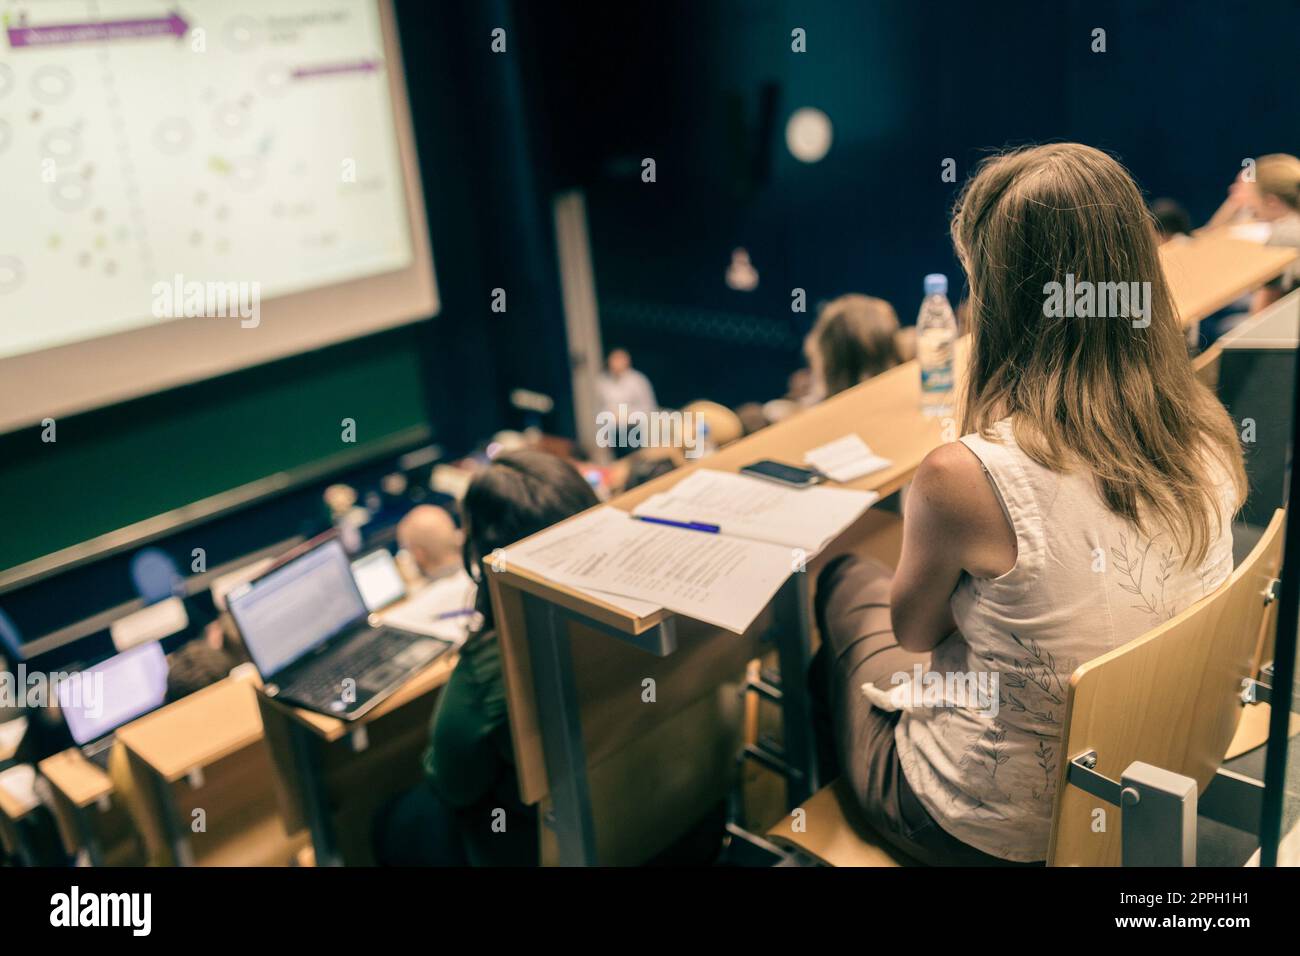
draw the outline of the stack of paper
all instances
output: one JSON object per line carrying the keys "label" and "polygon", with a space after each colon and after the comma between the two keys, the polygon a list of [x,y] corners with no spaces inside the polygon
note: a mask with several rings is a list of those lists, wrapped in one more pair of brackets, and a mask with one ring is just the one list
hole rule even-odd
{"label": "stack of paper", "polygon": [[893,462],[875,454],[857,434],[851,434],[806,453],[805,461],[832,480],[843,483],[852,481],[871,473],[889,467]]}
{"label": "stack of paper", "polygon": [[762,612],[785,581],[878,498],[874,493],[825,488],[791,489],[750,477],[704,469],[689,475],[668,492],[647,498],[631,515],[611,507],[595,509],[506,550],[502,558],[506,567],[517,567],[584,592],[642,618],[662,608],[742,634]]}
{"label": "stack of paper", "polygon": [[666,492],[651,496],[634,509],[634,516],[686,523],[707,524],[718,528],[719,534],[767,542],[803,550],[809,556],[818,552],[873,503],[879,497],[875,493],[822,487],[799,489],[784,487],[776,483],[744,475],[702,469],[693,473]]}
{"label": "stack of paper", "polygon": [[379,618],[387,626],[412,633],[428,635],[449,641],[459,647],[465,640],[470,630],[478,624],[475,606],[477,587],[472,579],[461,569],[455,573],[433,582],[390,609],[380,613]]}
{"label": "stack of paper", "polygon": [[741,634],[764,608],[794,568],[789,547],[642,522],[615,508],[605,507],[581,515],[505,551],[506,567],[518,567],[583,591],[642,617],[663,607]]}

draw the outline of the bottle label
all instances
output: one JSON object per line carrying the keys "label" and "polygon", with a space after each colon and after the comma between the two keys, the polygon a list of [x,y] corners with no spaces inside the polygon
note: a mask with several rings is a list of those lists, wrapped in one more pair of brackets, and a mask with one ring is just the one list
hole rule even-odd
{"label": "bottle label", "polygon": [[953,375],[951,365],[945,366],[927,368],[922,368],[921,375],[921,387],[924,392],[947,392],[953,389]]}
{"label": "bottle label", "polygon": [[948,392],[954,387],[953,360],[953,340],[951,336],[940,330],[924,332],[918,338],[918,355],[921,372],[921,384],[923,392]]}

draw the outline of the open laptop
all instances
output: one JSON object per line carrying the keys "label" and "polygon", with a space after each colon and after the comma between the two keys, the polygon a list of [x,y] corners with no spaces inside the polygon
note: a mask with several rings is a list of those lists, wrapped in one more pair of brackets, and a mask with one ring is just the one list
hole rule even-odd
{"label": "open laptop", "polygon": [[381,548],[351,562],[353,574],[366,606],[372,612],[382,610],[407,596],[407,588],[395,559],[388,550]]}
{"label": "open laptop", "polygon": [[331,533],[308,542],[261,576],[230,591],[226,603],[248,652],[262,677],[266,694],[319,712],[349,720],[362,716],[398,688],[409,676],[449,649],[449,642],[385,627],[371,620],[342,543]]}
{"label": "open laptop", "polygon": [[154,641],[112,656],[59,682],[57,694],[62,715],[74,741],[89,760],[106,769],[116,730],[127,723],[162,706],[166,699],[168,666],[161,643]]}

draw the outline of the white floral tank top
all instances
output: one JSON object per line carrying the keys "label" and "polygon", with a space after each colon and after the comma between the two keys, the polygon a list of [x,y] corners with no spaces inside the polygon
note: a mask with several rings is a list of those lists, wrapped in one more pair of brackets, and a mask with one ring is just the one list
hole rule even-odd
{"label": "white floral tank top", "polygon": [[[1012,861],[1045,860],[1061,753],[1061,733],[1070,676],[1078,666],[1146,633],[1216,588],[1232,571],[1231,522],[1234,490],[1224,478],[1219,533],[1201,566],[1185,568],[1169,533],[1144,536],[1105,506],[1090,474],[1058,474],[1034,462],[1017,446],[1008,420],[995,426],[992,440],[972,435],[960,439],[982,462],[1015,532],[1018,552],[1015,567],[993,580],[963,576],[950,602],[958,631],[934,649],[927,678],[943,676],[921,705],[905,707],[895,731],[901,766],[912,789],[939,826],[958,839],[989,854]],[[962,688],[985,688],[985,693],[962,693]]]}

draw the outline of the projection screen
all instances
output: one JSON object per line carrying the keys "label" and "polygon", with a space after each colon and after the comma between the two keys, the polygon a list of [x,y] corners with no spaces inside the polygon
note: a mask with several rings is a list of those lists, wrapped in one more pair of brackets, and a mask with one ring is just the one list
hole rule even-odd
{"label": "projection screen", "polygon": [[0,27],[0,433],[431,317],[438,302],[393,9],[390,0],[191,0],[179,8],[161,0],[47,0]]}

